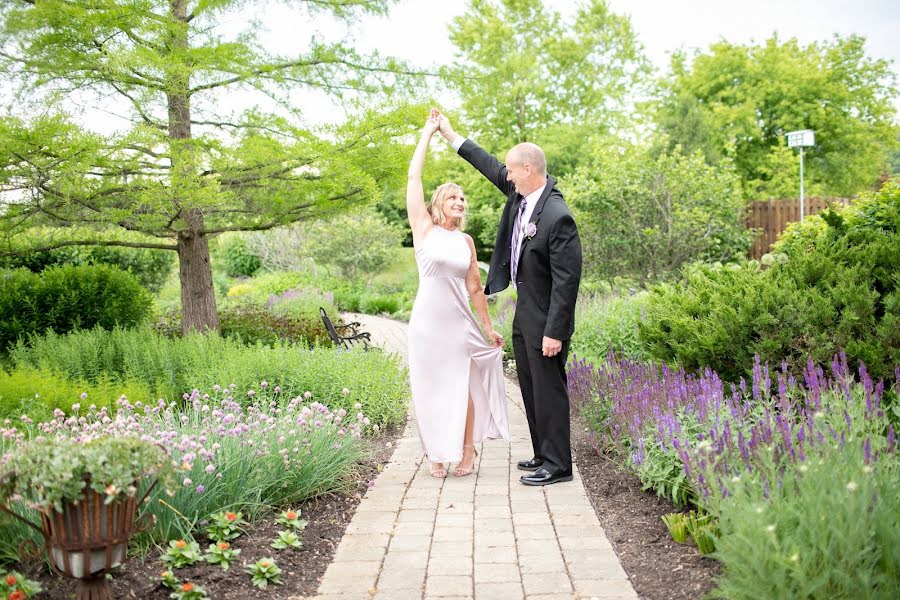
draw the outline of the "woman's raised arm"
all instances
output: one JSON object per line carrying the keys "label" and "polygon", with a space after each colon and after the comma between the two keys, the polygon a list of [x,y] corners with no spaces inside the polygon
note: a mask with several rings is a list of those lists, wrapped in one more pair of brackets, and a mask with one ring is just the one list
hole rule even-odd
{"label": "woman's raised arm", "polygon": [[436,109],[432,109],[431,113],[427,119],[411,161],[408,172],[407,195],[407,212],[415,243],[421,240],[433,225],[433,221],[426,208],[424,201],[424,193],[422,181],[422,174],[429,143],[438,127],[440,114]]}

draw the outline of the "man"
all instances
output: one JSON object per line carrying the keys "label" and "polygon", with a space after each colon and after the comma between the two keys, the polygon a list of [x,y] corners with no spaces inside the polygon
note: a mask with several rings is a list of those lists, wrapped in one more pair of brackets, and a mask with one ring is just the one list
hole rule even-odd
{"label": "man", "polygon": [[543,151],[535,144],[525,143],[515,146],[506,155],[505,165],[470,140],[457,135],[446,118],[441,116],[440,132],[459,154],[509,198],[502,214],[485,290],[485,294],[494,294],[507,288],[511,280],[518,292],[513,328],[513,344],[517,370],[534,451],[533,458],[519,461],[518,469],[532,472],[519,480],[525,485],[544,485],[572,480],[569,408],[565,367],[571,338],[574,331],[574,313],[582,266],[581,246],[575,222],[553,178],[546,175],[546,161]]}

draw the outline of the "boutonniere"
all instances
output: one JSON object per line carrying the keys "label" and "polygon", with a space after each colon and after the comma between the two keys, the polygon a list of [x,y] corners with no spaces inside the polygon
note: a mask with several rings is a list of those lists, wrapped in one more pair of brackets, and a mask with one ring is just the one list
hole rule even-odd
{"label": "boutonniere", "polygon": [[529,222],[526,227],[524,232],[526,239],[531,239],[537,232],[537,228],[535,222]]}

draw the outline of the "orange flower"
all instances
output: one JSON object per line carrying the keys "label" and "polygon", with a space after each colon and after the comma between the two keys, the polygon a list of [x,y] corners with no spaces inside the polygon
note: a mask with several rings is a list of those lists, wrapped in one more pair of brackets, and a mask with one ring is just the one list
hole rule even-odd
{"label": "orange flower", "polygon": [[187,582],[182,585],[182,590],[184,593],[191,592],[195,586],[191,583]]}
{"label": "orange flower", "polygon": [[16,585],[17,581],[17,579],[12,575],[7,575],[6,579],[6,583],[9,587],[10,586]]}
{"label": "orange flower", "polygon": [[187,545],[185,541],[183,540],[180,540],[176,541],[175,546],[178,549],[184,549]]}
{"label": "orange flower", "polygon": [[8,596],[8,600],[24,600],[26,599],[25,592],[21,591],[14,591]]}
{"label": "orange flower", "polygon": [[287,511],[285,517],[289,520],[295,520],[297,517],[297,513],[293,511]]}
{"label": "orange flower", "polygon": [[234,513],[230,512],[226,512],[225,514],[225,518],[229,521],[234,521],[237,517],[238,516]]}
{"label": "orange flower", "polygon": [[226,542],[220,542],[217,544],[220,550],[226,550],[230,548],[230,544]]}
{"label": "orange flower", "polygon": [[268,561],[260,561],[260,566],[264,568],[268,568],[270,564]]}

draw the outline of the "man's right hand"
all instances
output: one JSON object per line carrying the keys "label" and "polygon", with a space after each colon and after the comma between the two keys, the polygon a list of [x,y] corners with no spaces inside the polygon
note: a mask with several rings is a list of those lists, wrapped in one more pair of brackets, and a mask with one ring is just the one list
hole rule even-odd
{"label": "man's right hand", "polygon": [[439,121],[439,126],[441,135],[449,142],[452,143],[457,136],[457,135],[452,128],[449,121],[445,115],[441,114]]}

